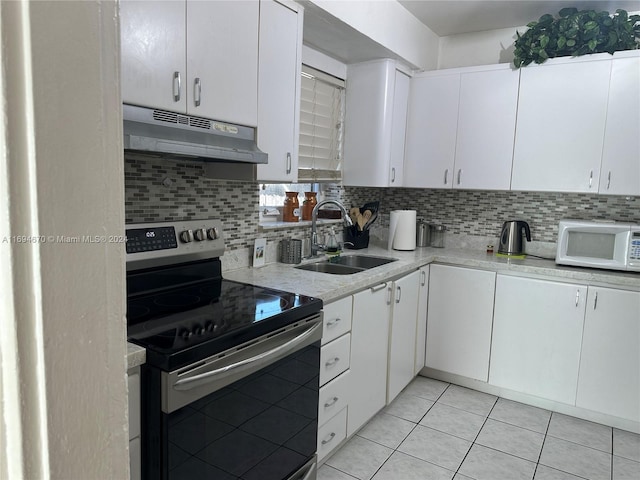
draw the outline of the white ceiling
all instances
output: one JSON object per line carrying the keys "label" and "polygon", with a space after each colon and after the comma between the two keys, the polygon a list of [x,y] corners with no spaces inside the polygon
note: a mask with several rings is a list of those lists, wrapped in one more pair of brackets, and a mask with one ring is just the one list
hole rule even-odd
{"label": "white ceiling", "polygon": [[505,28],[523,26],[547,13],[555,15],[564,7],[575,7],[579,9],[587,9],[604,10],[614,14],[616,9],[621,8],[630,12],[640,10],[640,0],[629,0],[607,1],[593,0],[587,1],[525,0],[398,0],[401,4],[424,24],[437,34],[441,36]]}

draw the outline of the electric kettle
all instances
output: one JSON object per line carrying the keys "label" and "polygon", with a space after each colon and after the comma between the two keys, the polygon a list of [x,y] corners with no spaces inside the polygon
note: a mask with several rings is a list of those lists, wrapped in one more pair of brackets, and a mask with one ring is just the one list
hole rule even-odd
{"label": "electric kettle", "polygon": [[504,222],[500,236],[498,253],[509,255],[520,255],[524,254],[524,248],[522,231],[524,231],[527,241],[531,241],[531,237],[529,225],[525,221],[517,220]]}

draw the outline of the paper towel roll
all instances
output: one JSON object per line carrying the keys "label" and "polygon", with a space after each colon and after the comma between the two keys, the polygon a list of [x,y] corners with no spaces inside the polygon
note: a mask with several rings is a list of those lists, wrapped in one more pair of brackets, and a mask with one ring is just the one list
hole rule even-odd
{"label": "paper towel roll", "polygon": [[390,223],[388,249],[403,250],[415,250],[416,246],[416,210],[396,210],[391,212],[390,217]]}

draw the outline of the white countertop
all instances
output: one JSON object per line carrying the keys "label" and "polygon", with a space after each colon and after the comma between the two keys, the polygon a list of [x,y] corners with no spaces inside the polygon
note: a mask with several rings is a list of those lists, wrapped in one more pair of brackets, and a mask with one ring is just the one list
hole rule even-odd
{"label": "white countertop", "polygon": [[[575,282],[588,285],[607,286],[640,290],[640,273],[627,273],[585,268],[558,266],[554,261],[530,257],[521,260],[497,256],[478,249],[446,248],[441,249],[428,247],[417,249],[413,251],[396,251],[377,246],[371,246],[367,249],[355,250],[346,250],[342,255],[370,255],[397,259],[397,261],[368,270],[350,275],[336,275],[295,269],[295,265],[274,263],[258,268],[244,268],[223,273],[225,279],[317,297],[328,303],[339,299],[395,277],[401,276],[427,264],[438,263],[470,268],[476,268],[517,275],[545,277],[559,281]],[[128,369],[145,363],[146,357],[144,348],[128,343]],[[303,263],[313,263],[325,258],[321,258],[303,261]]]}
{"label": "white countertop", "polygon": [[[471,268],[477,268],[518,275],[541,276],[589,285],[608,286],[623,288],[640,289],[640,274],[573,267],[557,266],[554,261],[528,257],[521,260],[501,257],[481,251],[455,248],[445,248],[441,249],[429,247],[419,248],[413,251],[402,251],[390,250],[377,246],[371,246],[367,249],[355,250],[346,250],[342,255],[370,255],[397,259],[397,261],[362,272],[349,275],[336,275],[295,269],[295,265],[275,263],[259,268],[246,268],[225,272],[223,276],[226,279],[303,294],[320,298],[325,302],[330,302],[349,295],[394,277],[398,277],[429,263],[439,263]],[[302,261],[311,264],[323,258]]]}

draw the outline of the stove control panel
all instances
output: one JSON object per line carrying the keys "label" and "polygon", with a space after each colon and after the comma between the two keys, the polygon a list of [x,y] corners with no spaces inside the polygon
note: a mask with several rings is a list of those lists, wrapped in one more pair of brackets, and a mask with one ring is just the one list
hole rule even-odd
{"label": "stove control panel", "polygon": [[132,224],[126,225],[126,234],[127,270],[152,267],[208,258],[214,258],[222,256],[224,252],[224,240],[222,232],[222,221],[213,219],[197,220],[171,222]]}

